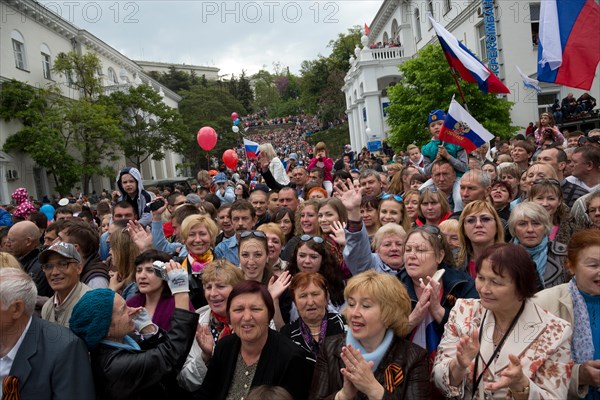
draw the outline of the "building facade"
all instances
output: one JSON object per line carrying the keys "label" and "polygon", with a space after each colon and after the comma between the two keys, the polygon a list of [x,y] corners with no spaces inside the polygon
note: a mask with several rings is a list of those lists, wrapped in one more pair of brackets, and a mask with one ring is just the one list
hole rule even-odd
{"label": "building facade", "polygon": [[[102,80],[106,94],[118,90],[126,90],[130,87],[144,83],[149,85],[162,95],[164,104],[176,109],[181,97],[147,75],[142,67],[87,31],[78,28],[49,9],[33,0],[11,0],[0,4],[1,9],[0,30],[0,83],[14,79],[40,88],[58,83],[63,96],[75,99],[79,98],[79,92],[71,87],[63,76],[56,76],[52,71],[53,62],[59,53],[74,51],[81,53],[93,52],[100,58],[102,66],[98,74]],[[30,158],[24,154],[9,154],[0,151],[0,204],[10,204],[10,195],[17,187],[26,187],[30,195],[37,199],[55,194],[52,178]],[[142,164],[141,172],[144,179],[161,179],[177,177],[179,173],[175,165],[182,162],[181,156],[172,152],[167,152],[164,159],[159,161],[149,160]],[[9,137],[21,128],[19,122],[0,120],[0,149]],[[114,178],[94,177],[88,192],[108,190],[114,187]],[[127,165],[124,157],[115,164],[110,164],[116,170]]]}
{"label": "building facade", "polygon": [[[518,65],[525,74],[535,79],[537,75],[537,62],[540,3],[527,1],[469,0],[458,2],[450,0],[384,0],[370,26],[370,33],[362,38],[362,46],[356,48],[355,54],[350,60],[351,67],[346,76],[343,90],[345,94],[352,146],[355,151],[386,138],[390,132],[386,122],[385,107],[389,103],[387,88],[402,80],[397,67],[406,60],[415,56],[418,51],[428,44],[437,42],[437,37],[427,17],[428,13],[463,43],[499,77],[512,92],[505,98],[515,103],[511,112],[513,124],[525,128],[529,122],[537,122],[540,113],[549,110],[555,99],[562,99],[572,92],[576,98],[586,91],[540,82],[541,92],[525,88],[516,67]],[[589,92],[596,100],[600,97],[599,68],[597,67],[595,80]],[[440,104],[438,108],[447,109],[450,102],[449,98],[447,104]],[[378,43],[383,46],[387,43],[388,47],[376,48]],[[423,116],[424,127],[428,116]]]}

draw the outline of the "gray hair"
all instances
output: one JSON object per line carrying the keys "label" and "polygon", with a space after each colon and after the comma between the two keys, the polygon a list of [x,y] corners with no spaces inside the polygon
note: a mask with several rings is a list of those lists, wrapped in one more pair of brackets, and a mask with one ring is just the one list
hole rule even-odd
{"label": "gray hair", "polygon": [[467,177],[473,177],[477,178],[478,182],[478,185],[484,188],[488,188],[491,184],[491,180],[488,174],[484,173],[482,172],[484,171],[469,170],[461,177],[461,181]]}
{"label": "gray hair", "polygon": [[516,237],[515,230],[517,223],[525,218],[527,218],[540,223],[546,228],[546,235],[550,234],[553,228],[553,223],[547,211],[539,204],[528,201],[529,202],[523,202],[519,204],[512,210],[508,223],[509,229],[511,236]]}
{"label": "gray hair", "polygon": [[384,237],[392,236],[396,235],[401,237],[403,241],[406,239],[407,233],[401,225],[389,223],[379,228],[375,234],[372,241],[372,248],[377,250],[383,240]]}
{"label": "gray hair", "polygon": [[25,305],[25,310],[28,316],[33,315],[38,293],[37,288],[31,277],[27,273],[22,270],[14,268],[0,268],[0,299],[2,303],[2,309],[7,310],[9,306],[20,300],[24,301]]}
{"label": "gray hair", "polygon": [[377,179],[378,182],[381,182],[381,178],[380,173],[372,169],[366,169],[362,171],[361,172],[359,177],[359,181],[360,180],[373,176]]}

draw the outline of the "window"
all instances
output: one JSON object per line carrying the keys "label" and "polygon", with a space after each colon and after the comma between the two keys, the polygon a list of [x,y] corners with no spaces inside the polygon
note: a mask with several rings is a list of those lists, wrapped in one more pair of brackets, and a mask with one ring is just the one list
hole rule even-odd
{"label": "window", "polygon": [[119,83],[118,78],[113,68],[108,68],[108,79],[110,83],[117,84]]}
{"label": "window", "polygon": [[[431,18],[436,18],[434,17],[433,4],[433,0],[428,0],[427,2],[427,6],[428,14],[429,14],[433,17]],[[430,29],[434,27],[433,26],[430,21],[429,23],[429,27]]]}
{"label": "window", "polygon": [[559,92],[550,92],[542,93],[544,92],[537,94],[538,110],[538,115],[544,112],[548,112],[552,113],[551,108],[554,103],[556,99],[559,99]]}
{"label": "window", "polygon": [[392,41],[393,41],[399,44],[400,43],[399,36],[399,32],[398,23],[396,19],[395,18],[392,22],[392,29],[391,33],[392,37]]}
{"label": "window", "polygon": [[42,43],[40,50],[41,52],[42,70],[44,78],[50,80],[51,78],[51,54],[50,50],[47,45],[43,44]]}
{"label": "window", "polygon": [[12,44],[14,55],[16,68],[23,70],[27,70],[27,63],[25,47],[25,42],[23,37],[18,31],[14,30],[11,33]]}
{"label": "window", "polygon": [[418,42],[422,39],[421,30],[421,23],[419,9],[417,8],[415,8],[415,34],[416,42]]}
{"label": "window", "polygon": [[383,44],[386,46],[389,41],[389,37],[387,32],[384,32],[383,39]]}
{"label": "window", "polygon": [[451,0],[444,0],[444,14],[448,13],[451,9],[452,8],[452,4]]}
{"label": "window", "polygon": [[531,32],[531,37],[533,46],[538,46],[539,25],[540,7],[540,3],[529,3],[530,14]]}
{"label": "window", "polygon": [[486,64],[488,60],[487,58],[486,37],[485,31],[485,27],[483,23],[480,24],[476,26],[479,48],[480,58],[483,63]]}

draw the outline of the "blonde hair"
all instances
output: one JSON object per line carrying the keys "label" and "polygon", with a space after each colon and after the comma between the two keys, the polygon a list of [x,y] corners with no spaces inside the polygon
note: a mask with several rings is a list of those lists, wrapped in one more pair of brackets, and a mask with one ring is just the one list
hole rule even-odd
{"label": "blonde hair", "polygon": [[234,286],[244,280],[244,275],[240,268],[237,267],[225,259],[219,259],[212,262],[203,269],[202,274],[202,283],[204,287],[209,282],[222,281],[229,285]]}
{"label": "blonde hair", "polygon": [[214,247],[219,230],[216,224],[210,217],[208,214],[197,214],[195,215],[191,215],[185,218],[182,223],[181,228],[181,235],[184,242],[187,240],[190,230],[199,225],[203,225],[207,230],[211,238],[211,246]]}
{"label": "blonde hair", "polygon": [[18,260],[11,254],[6,252],[0,252],[0,268],[16,268],[20,269],[22,267]]}
{"label": "blonde hair", "polygon": [[113,262],[121,278],[128,282],[133,280],[136,270],[135,259],[140,253],[139,249],[131,238],[129,233],[126,228],[124,229],[118,229],[110,235],[110,246],[112,250],[113,258]]}
{"label": "blonde hair", "polygon": [[314,153],[316,153],[323,150],[325,151],[327,158],[328,156],[328,150],[326,144],[323,142],[318,142],[315,147],[314,149]]}
{"label": "blonde hair", "polygon": [[265,233],[270,233],[274,234],[280,239],[280,243],[283,245],[285,242],[285,238],[280,226],[276,223],[272,222],[264,224],[263,224],[258,227],[257,230]]}
{"label": "blonde hair", "polygon": [[391,223],[383,226],[378,229],[373,238],[372,243],[372,249],[377,250],[379,246],[385,237],[395,235],[402,237],[403,242],[406,238],[407,234],[405,230],[401,225]]}
{"label": "blonde hair", "polygon": [[272,145],[273,144],[268,143],[264,143],[259,145],[259,151],[260,153],[265,155],[270,160],[278,156],[275,150]]}
{"label": "blonde hair", "polygon": [[[361,293],[367,295],[380,306],[381,312],[381,321],[383,325],[393,330],[396,336],[403,337],[409,333],[408,320],[411,310],[411,302],[406,289],[399,279],[394,276],[369,270],[352,277],[348,282],[344,292],[344,297],[347,303],[348,298],[357,293]],[[342,312],[348,322],[349,321],[348,310],[347,305]]]}

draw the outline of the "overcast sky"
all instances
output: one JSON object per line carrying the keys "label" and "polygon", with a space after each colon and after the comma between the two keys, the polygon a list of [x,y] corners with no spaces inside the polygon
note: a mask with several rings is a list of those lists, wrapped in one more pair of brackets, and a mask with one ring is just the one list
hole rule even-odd
{"label": "overcast sky", "polygon": [[317,58],[319,54],[326,56],[330,53],[328,42],[355,25],[370,24],[381,4],[382,0],[362,1],[355,0],[341,1],[319,1],[309,0],[287,1],[204,1],[198,0],[176,1],[153,0],[129,1],[49,1],[41,0],[43,4],[77,26],[90,32],[131,59],[212,66],[220,68],[220,74],[239,74],[244,68],[249,76],[263,68],[272,71],[272,62],[279,62],[297,74],[303,61]]}

